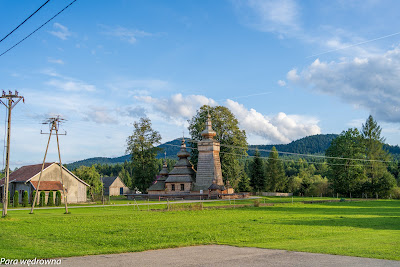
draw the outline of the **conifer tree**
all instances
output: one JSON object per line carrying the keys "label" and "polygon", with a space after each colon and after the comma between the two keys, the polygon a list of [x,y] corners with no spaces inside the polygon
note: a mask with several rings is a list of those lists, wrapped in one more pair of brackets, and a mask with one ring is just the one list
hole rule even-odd
{"label": "conifer tree", "polygon": [[48,195],[47,207],[48,206],[54,206],[54,198],[53,191],[50,191]]}
{"label": "conifer tree", "polygon": [[22,203],[24,207],[28,207],[29,204],[28,193],[27,191],[24,191],[22,201]]}
{"label": "conifer tree", "polygon": [[45,193],[44,191],[40,191],[39,200],[39,206],[42,207],[45,205]]}
{"label": "conifer tree", "polygon": [[284,169],[282,161],[279,160],[279,158],[278,153],[274,145],[271,150],[266,166],[266,188],[268,191],[275,192],[280,191],[280,192],[284,191],[287,183],[287,178]]}
{"label": "conifer tree", "polygon": [[250,184],[253,189],[253,191],[258,192],[263,191],[265,188],[266,182],[264,161],[260,158],[260,154],[258,150],[259,149],[256,149],[253,161],[251,164],[250,175]]}
{"label": "conifer tree", "polygon": [[58,189],[58,191],[56,191],[55,204],[56,206],[60,206],[61,204],[61,193]]}
{"label": "conifer tree", "polygon": [[13,201],[13,205],[14,207],[18,207],[19,205],[19,194],[17,190],[14,192]]}
{"label": "conifer tree", "polygon": [[247,192],[251,191],[250,182],[250,180],[246,173],[241,177],[240,181],[239,179],[238,188],[239,192]]}
{"label": "conifer tree", "polygon": [[371,114],[367,119],[365,124],[362,125],[362,136],[364,140],[364,143],[366,159],[370,161],[366,165],[365,169],[368,181],[363,189],[373,194],[386,194],[395,184],[395,180],[393,176],[389,173],[387,169],[388,165],[385,161],[389,161],[390,159],[389,153],[383,150],[383,145],[385,138],[381,137],[381,133],[382,129],[373,118]]}

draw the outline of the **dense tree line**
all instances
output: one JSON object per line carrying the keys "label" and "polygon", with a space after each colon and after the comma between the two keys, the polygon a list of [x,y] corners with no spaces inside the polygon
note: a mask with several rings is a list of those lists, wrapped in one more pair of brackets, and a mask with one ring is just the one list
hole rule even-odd
{"label": "dense tree line", "polygon": [[[384,139],[381,135],[381,128],[370,115],[360,132],[358,129],[349,129],[334,138],[326,152],[327,159],[311,157],[302,159],[297,156],[286,156],[279,158],[274,146],[268,158],[262,157],[256,148],[253,158],[245,160],[245,170],[248,180],[244,179],[241,184],[240,190],[249,186],[254,191],[290,192],[300,195],[335,195],[361,197],[374,197],[378,196],[385,197],[390,196],[400,198],[400,190],[398,186],[400,182],[400,162],[394,160],[384,148]],[[284,176],[279,170],[284,169]]]}
{"label": "dense tree line", "polygon": [[389,164],[392,160],[388,152],[383,149],[384,139],[381,135],[381,128],[373,118],[369,116],[365,124],[362,125],[361,131],[351,128],[346,131],[343,131],[339,137],[333,140],[331,145],[326,153],[328,158],[327,161],[330,166],[328,174],[328,178],[332,185],[332,188],[339,193],[348,195],[351,194],[359,196],[365,195],[373,197],[379,195],[384,197],[389,195],[396,185],[395,177],[388,171]]}
{"label": "dense tree line", "polygon": [[[385,197],[390,195],[400,197],[400,190],[397,186],[400,180],[400,162],[393,159],[385,148],[384,139],[381,135],[381,128],[370,115],[360,131],[356,129],[349,129],[338,135],[318,135],[313,138],[307,137],[291,143],[292,149],[298,149],[298,153],[306,153],[311,149],[317,151],[322,156],[324,151],[327,158],[319,157],[308,157],[292,155],[279,156],[278,151],[282,152],[274,146],[260,146],[259,150],[251,146],[248,151],[251,157],[247,157],[246,150],[247,144],[245,132],[239,129],[237,120],[227,108],[203,106],[189,122],[189,128],[192,140],[201,140],[201,135],[208,113],[212,114],[213,129],[217,132],[216,138],[221,144],[221,165],[224,179],[229,181],[236,191],[255,191],[288,192],[297,195],[317,196],[321,195],[328,196],[339,194],[343,196],[366,196],[373,197],[377,195]],[[101,181],[98,177],[113,176],[119,176],[128,187],[132,189],[137,188],[143,192],[149,187],[162,167],[164,159],[156,158],[161,153],[160,148],[156,146],[160,140],[159,132],[152,130],[150,119],[142,118],[139,122],[135,122],[133,135],[129,136],[127,142],[127,151],[132,159],[123,163],[111,164],[95,164],[90,167],[79,167],[75,171],[80,177],[93,186],[90,192],[91,196],[101,190],[96,180]],[[196,166],[197,153],[196,142],[192,142],[191,161]],[[168,169],[172,169],[176,161],[167,157]],[[169,154],[180,147],[168,146]]]}

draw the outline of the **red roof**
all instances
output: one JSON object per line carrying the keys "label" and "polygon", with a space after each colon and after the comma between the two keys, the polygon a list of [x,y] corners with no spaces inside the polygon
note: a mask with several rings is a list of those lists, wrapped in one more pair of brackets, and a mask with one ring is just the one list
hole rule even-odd
{"label": "red roof", "polygon": [[[42,191],[58,190],[62,190],[62,185],[60,181],[41,181],[39,190]],[[30,181],[36,190],[37,190],[38,181]]]}

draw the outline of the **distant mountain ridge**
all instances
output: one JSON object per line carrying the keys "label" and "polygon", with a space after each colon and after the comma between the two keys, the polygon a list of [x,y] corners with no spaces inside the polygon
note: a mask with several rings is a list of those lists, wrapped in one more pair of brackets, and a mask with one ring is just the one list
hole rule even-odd
{"label": "distant mountain ridge", "polygon": [[[261,156],[267,157],[270,152],[262,150],[271,150],[274,145],[278,151],[283,152],[306,154],[324,154],[327,149],[330,145],[331,141],[337,137],[337,134],[319,134],[317,135],[308,136],[294,141],[288,144],[264,145],[249,145],[249,149],[247,152],[250,156],[254,155],[255,148],[259,148]],[[114,158],[100,157],[96,157],[78,161],[68,164],[67,165],[69,169],[73,170],[81,166],[90,166],[94,164],[112,164],[123,163],[131,159],[130,154]],[[165,151],[168,158],[178,159],[176,156],[180,149],[181,139],[179,138],[160,145],[158,147],[163,149],[157,156],[157,158],[164,158],[164,153]],[[384,148],[396,158],[400,157],[400,146],[392,146],[385,143]]]}

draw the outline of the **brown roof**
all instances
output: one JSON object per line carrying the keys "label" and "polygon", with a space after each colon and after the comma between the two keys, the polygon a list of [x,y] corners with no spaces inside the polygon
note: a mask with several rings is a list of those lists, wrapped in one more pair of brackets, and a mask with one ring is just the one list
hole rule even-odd
{"label": "brown roof", "polygon": [[[37,174],[39,174],[41,170],[42,166],[42,164],[37,164],[33,165],[30,165],[24,166],[15,171],[11,173],[9,177],[10,181],[14,181],[12,180],[18,181],[25,182]],[[45,169],[54,163],[45,163],[44,165],[44,169]]]}
{"label": "brown roof", "polygon": [[[42,191],[58,190],[62,190],[62,185],[60,181],[41,181],[39,190]],[[34,186],[35,190],[37,189],[38,181],[30,181],[33,186]]]}
{"label": "brown roof", "polygon": [[[9,174],[9,181],[12,182],[12,181],[19,182],[25,182],[37,174],[41,172],[42,164],[36,164],[34,165],[30,165],[24,166],[13,172]],[[45,169],[54,163],[45,163],[44,165],[44,169]],[[0,185],[4,184],[5,179],[1,179],[3,180],[0,180]]]}

